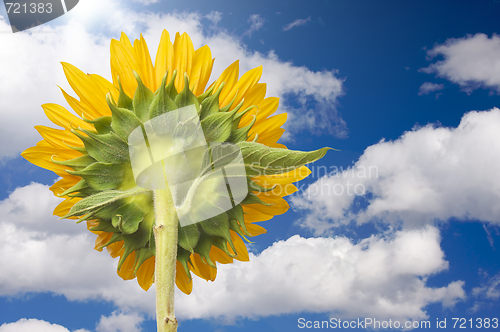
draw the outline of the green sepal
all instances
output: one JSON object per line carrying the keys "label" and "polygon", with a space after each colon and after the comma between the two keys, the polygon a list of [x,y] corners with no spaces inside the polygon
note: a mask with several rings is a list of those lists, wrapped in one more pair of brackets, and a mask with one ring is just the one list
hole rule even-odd
{"label": "green sepal", "polygon": [[225,213],[229,216],[228,217],[230,225],[230,229],[237,232],[240,235],[245,236],[251,236],[246,227],[246,225],[244,221],[244,214],[243,209],[241,205],[238,205]]}
{"label": "green sepal", "polygon": [[191,90],[189,88],[189,80],[186,73],[185,73],[184,78],[185,82],[184,89],[175,97],[174,101],[176,105],[180,108],[191,105],[195,106],[199,115],[200,111],[200,104],[198,100]]}
{"label": "green sepal", "polygon": [[134,109],[133,105],[133,101],[123,90],[121,82],[118,76],[119,92],[119,97],[117,103],[117,107],[120,108],[125,108],[131,111],[135,110]]}
{"label": "green sepal", "polygon": [[165,86],[165,90],[170,99],[175,100],[176,96],[178,95],[177,91],[175,87],[175,79],[177,74],[177,70],[174,70],[172,74],[172,76],[170,82]]}
{"label": "green sepal", "polygon": [[[235,129],[234,125],[235,121],[233,118],[233,128],[231,132],[231,134],[227,142],[236,143],[243,141],[246,141],[248,138],[248,133],[254,124],[256,120],[256,117],[254,117],[251,123],[248,125],[244,127]],[[237,116],[238,115],[244,112],[239,112],[241,113],[237,113]]]}
{"label": "green sepal", "polygon": [[231,133],[233,117],[236,111],[231,111],[233,112],[215,113],[210,115],[201,121],[201,125],[207,142],[224,142],[230,137]]}
{"label": "green sepal", "polygon": [[110,132],[111,130],[111,126],[112,118],[109,116],[103,116],[92,120],[82,117],[85,122],[92,124],[95,128],[98,134],[106,134]]}
{"label": "green sepal", "polygon": [[106,163],[120,164],[129,161],[128,144],[122,140],[119,136],[112,132],[100,135],[95,134],[87,130],[80,129],[89,136],[82,135],[75,129],[70,130],[82,140],[89,155],[90,155],[99,162]]}
{"label": "green sepal", "polygon": [[[253,105],[242,111],[236,113],[233,119],[233,129],[237,129],[241,120],[241,119],[244,115],[250,111],[255,108],[257,108],[257,106]],[[239,109],[241,106],[238,107],[238,108]]]}
{"label": "green sepal", "polygon": [[209,235],[221,237],[231,244],[230,245],[234,252],[236,252],[234,245],[231,238],[229,227],[229,222],[228,217],[226,213],[221,213],[220,215],[210,218],[200,222],[199,224],[205,233]]}
{"label": "green sepal", "polygon": [[140,224],[143,220],[146,214],[136,203],[132,202],[122,206],[116,210],[114,215],[111,221],[113,227],[118,228],[124,234],[131,234],[135,233],[138,229]]}
{"label": "green sepal", "polygon": [[179,223],[178,232],[178,245],[190,252],[194,252],[194,248],[195,248],[199,239],[200,235],[198,228],[195,224],[191,224],[183,227],[181,227]]}
{"label": "green sepal", "polygon": [[115,233],[119,232],[119,229],[112,226],[111,220],[107,219],[98,219],[98,225],[90,227],[89,226],[89,230],[94,231],[102,231],[110,233]]}
{"label": "green sepal", "polygon": [[154,236],[154,232],[150,232],[150,237],[148,242],[145,247],[138,250],[136,250],[136,259],[135,264],[134,275],[136,274],[139,268],[145,261],[151,257],[155,256],[156,249]]}
{"label": "green sepal", "polygon": [[160,86],[156,92],[152,102],[149,109],[149,118],[152,119],[156,117],[171,111],[177,109],[177,106],[167,93],[165,85],[167,77],[168,72],[163,78]]}
{"label": "green sepal", "polygon": [[110,190],[100,192],[91,196],[85,198],[79,201],[72,206],[68,214],[62,217],[61,219],[65,219],[69,217],[85,215],[91,212],[96,212],[101,209],[119,200],[146,192],[147,190],[139,187],[135,187],[131,189],[126,191]]}
{"label": "green sepal", "polygon": [[134,111],[136,115],[140,120],[143,123],[149,120],[149,108],[154,96],[153,92],[150,91],[143,83],[138,74],[134,71],[133,73],[137,81],[138,85],[134,95],[133,101],[133,105]]}
{"label": "green sepal", "polygon": [[[237,96],[237,94],[235,94],[235,95],[231,101],[232,102],[230,102],[225,106],[221,108],[220,107],[220,112],[228,112],[232,106]],[[241,105],[240,106],[241,108]]]}
{"label": "green sepal", "polygon": [[127,142],[129,136],[131,132],[142,124],[139,118],[133,112],[126,108],[120,108],[115,106],[111,99],[111,95],[108,93],[106,96],[106,100],[110,109],[112,113],[112,121],[111,126],[113,130],[123,141]]}
{"label": "green sepal", "polygon": [[[213,237],[213,241],[212,244],[226,253],[228,256],[233,258],[237,256],[237,254],[231,254],[228,249],[227,245],[228,241],[220,237]],[[235,253],[234,249],[233,250]]]}
{"label": "green sepal", "polygon": [[62,193],[57,196],[62,197],[72,193],[77,192],[86,188],[88,188],[88,184],[86,183],[85,179],[82,178],[79,182],[68,189]]}
{"label": "green sepal", "polygon": [[87,154],[85,155],[68,160],[62,161],[58,161],[51,157],[51,161],[54,163],[70,167],[74,169],[76,171],[78,171],[96,162],[96,160]]}
{"label": "green sepal", "polygon": [[96,162],[88,166],[84,169],[79,171],[67,171],[69,174],[79,176],[86,180],[87,184],[94,189],[99,190],[108,190],[117,188],[121,183],[123,179],[124,172],[123,165]]}
{"label": "green sepal", "polygon": [[188,263],[192,265],[193,265],[190,258],[191,252],[188,251],[179,246],[177,248],[177,260],[181,263],[183,267],[185,272],[191,281],[192,279],[190,271],[188,265]]}
{"label": "green sepal", "polygon": [[123,263],[130,254],[134,251],[145,247],[149,240],[151,235],[152,230],[152,226],[154,222],[154,213],[149,213],[145,215],[143,222],[140,223],[140,226],[136,232],[132,234],[122,234],[124,242],[124,252],[118,264],[117,270],[121,270],[120,269]]}
{"label": "green sepal", "polygon": [[212,261],[209,256],[210,250],[212,246],[213,238],[212,236],[208,235],[203,231],[202,232],[201,230],[199,239],[197,244],[194,250],[197,253],[202,257],[208,265],[214,268],[216,268],[216,266]]}
{"label": "green sepal", "polygon": [[271,206],[276,204],[273,204],[267,203],[262,200],[256,195],[254,193],[250,192],[240,204],[246,205],[253,204],[259,204],[267,206]]}
{"label": "green sepal", "polygon": [[74,150],[83,154],[83,155],[87,155],[88,153],[85,147],[76,146],[72,146],[64,142],[63,142],[66,146]]}
{"label": "green sepal", "polygon": [[82,189],[77,192],[66,195],[69,197],[79,197],[83,198],[94,194],[99,192],[99,190],[94,189],[88,186],[88,187]]}
{"label": "green sepal", "polygon": [[[201,103],[201,109],[200,120],[204,119],[208,116],[212,114],[216,114],[219,113],[219,97],[222,90],[225,84],[226,83],[222,83],[218,90],[212,95],[204,99]],[[213,85],[212,90],[214,87]]]}
{"label": "green sepal", "polygon": [[296,151],[278,148],[272,148],[262,144],[254,142],[240,142],[236,144],[240,147],[243,157],[246,171],[248,176],[254,176],[280,174],[288,172],[298,168],[304,165],[315,161],[323,157],[330,148],[326,147],[318,150],[308,152]]}
{"label": "green sepal", "polygon": [[215,87],[215,84],[212,84],[208,90],[207,90],[202,94],[198,96],[197,97],[198,100],[200,104],[209,96],[211,95]]}

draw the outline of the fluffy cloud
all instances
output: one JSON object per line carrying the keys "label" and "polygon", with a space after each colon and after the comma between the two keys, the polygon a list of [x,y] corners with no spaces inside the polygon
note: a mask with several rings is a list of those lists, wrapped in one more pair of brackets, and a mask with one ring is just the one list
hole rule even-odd
{"label": "fluffy cloud", "polygon": [[[26,331],[35,332],[69,332],[69,330],[60,325],[55,324],[51,324],[43,320],[31,319],[22,318],[16,322],[10,323],[5,323],[0,326],[0,332],[22,332]],[[82,329],[73,332],[89,332],[86,330],[80,330]]]}
{"label": "fluffy cloud", "polygon": [[355,244],[345,237],[329,238],[303,238],[297,235],[276,243],[257,256],[251,255],[251,263],[237,263],[220,267],[216,281],[212,284],[195,279],[194,291],[191,295],[177,298],[176,309],[179,316],[191,318],[224,317],[231,319],[238,316],[255,317],[304,312],[334,312],[337,318],[373,317],[402,320],[409,319],[423,319],[427,317],[424,308],[431,303],[441,303],[445,306],[451,306],[465,297],[462,281],[455,281],[444,287],[432,288],[426,286],[426,277],[446,269],[448,265],[440,248],[438,230],[430,226],[422,230],[394,232],[385,236],[373,236]]}
{"label": "fluffy cloud", "polygon": [[[500,198],[500,181],[495,171],[500,163],[500,110],[496,108],[487,111],[466,113],[457,128],[447,128],[430,125],[407,132],[395,141],[382,141],[366,149],[353,168],[324,176],[318,180],[301,194],[292,198],[295,208],[308,210],[309,215],[303,219],[303,225],[312,229],[318,233],[324,232],[339,224],[346,224],[353,220],[361,223],[373,220],[395,223],[402,221],[408,225],[417,226],[437,219],[446,220],[453,217],[463,220],[481,220],[500,225],[500,208],[497,203]],[[360,211],[354,212],[353,207]]]}
{"label": "fluffy cloud", "polygon": [[[251,262],[219,266],[217,281],[209,284],[195,277],[194,293],[188,296],[176,291],[176,308],[179,319],[221,317],[229,320],[239,317],[254,317],[306,311],[321,312],[339,311],[339,317],[364,316],[419,319],[425,317],[424,307],[430,303],[441,303],[448,307],[464,297],[462,282],[457,280],[442,288],[428,288],[425,283],[426,277],[446,269],[448,265],[440,248],[438,229],[430,227],[419,231],[402,231],[369,238],[356,244],[344,237],[307,239],[297,236],[276,243],[258,255],[251,254]],[[31,184],[14,192],[1,203],[0,232],[5,240],[0,243],[0,296],[12,296],[28,292],[50,292],[63,295],[70,300],[104,300],[113,302],[124,313],[114,313],[109,317],[102,318],[96,331],[133,331],[142,321],[141,313],[154,317],[154,287],[146,293],[133,281],[124,282],[116,274],[116,262],[105,252],[100,253],[92,249],[94,237],[83,225],[73,225],[79,232],[47,226],[51,221],[50,210],[42,205],[50,204],[48,187],[38,184]],[[125,321],[129,322],[122,327],[114,324],[115,321]],[[23,218],[34,220],[23,224],[19,221]],[[115,326],[118,330],[109,330],[108,326]],[[14,207],[6,215],[7,207]],[[131,310],[139,314],[128,314]],[[25,200],[18,199],[21,194]]]}
{"label": "fluffy cloud", "polygon": [[[281,111],[291,111],[291,121],[287,124],[292,132],[311,130],[316,133],[328,132],[338,136],[346,136],[346,126],[336,109],[337,98],[343,94],[343,83],[334,70],[317,72],[282,61],[273,51],[265,54],[248,50],[239,38],[215,26],[214,22],[220,20],[220,13],[210,15],[212,25],[206,29],[203,24],[204,17],[196,13],[183,13],[163,14],[147,12],[134,12],[124,6],[120,7],[116,1],[112,1],[103,8],[96,9],[100,2],[89,0],[88,4],[80,4],[65,16],[66,24],[62,25],[46,24],[26,32],[3,35],[0,62],[10,64],[0,67],[0,96],[0,112],[2,118],[0,141],[12,143],[4,146],[0,153],[0,158],[14,156],[41,139],[32,126],[40,124],[50,124],[39,105],[46,103],[66,104],[57,85],[72,93],[59,62],[66,61],[89,73],[97,73],[110,80],[109,57],[109,37],[117,38],[122,30],[135,39],[142,31],[150,46],[150,53],[154,58],[162,30],[167,29],[173,34],[178,31],[189,33],[196,47],[209,44],[216,59],[212,79],[216,78],[227,66],[236,60],[240,59],[240,74],[261,64],[265,68],[261,82],[267,82],[267,95],[282,97]],[[302,112],[304,108],[312,109],[316,104],[320,105],[318,112],[308,112],[307,121],[294,121],[294,112]],[[101,15],[105,13],[110,15],[97,27],[92,15]],[[9,30],[6,20],[0,16],[0,30]],[[252,24],[256,27],[263,25],[257,17]]]}
{"label": "fluffy cloud", "polygon": [[244,35],[248,35],[250,37],[253,32],[259,30],[263,27],[265,20],[258,14],[252,14],[248,20],[248,21],[251,25],[249,29],[245,31]]}
{"label": "fluffy cloud", "polygon": [[456,38],[449,39],[443,44],[437,45],[432,49],[427,52],[431,59],[437,56],[442,56],[445,60],[440,60],[420,70],[427,73],[435,73],[440,77],[445,78],[461,86],[466,92],[470,92],[475,89],[482,87],[495,90],[500,94],[500,36],[493,34],[490,39],[486,34],[479,33],[475,35],[468,35],[463,38]]}
{"label": "fluffy cloud", "polygon": [[429,82],[425,82],[420,86],[418,95],[420,96],[423,95],[427,95],[432,92],[442,90],[444,89],[444,85],[442,84],[433,83]]}
{"label": "fluffy cloud", "polygon": [[106,317],[102,316],[96,328],[96,332],[140,332],[141,330],[140,325],[144,319],[144,318],[136,313],[127,314],[121,313],[113,312],[111,316]]}
{"label": "fluffy cloud", "polygon": [[295,27],[305,25],[309,20],[310,22],[311,17],[306,18],[308,19],[298,19],[290,23],[283,27],[283,31],[287,31]]}

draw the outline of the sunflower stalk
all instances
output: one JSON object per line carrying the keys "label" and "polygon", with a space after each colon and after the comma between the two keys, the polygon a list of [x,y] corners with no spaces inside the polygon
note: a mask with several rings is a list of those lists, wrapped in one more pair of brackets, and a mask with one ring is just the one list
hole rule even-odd
{"label": "sunflower stalk", "polygon": [[157,332],[176,332],[178,323],[174,313],[174,293],[176,270],[178,231],[178,220],[170,190],[168,189],[158,189],[154,191],[154,206],[156,222],[154,229],[156,248],[155,278],[156,290],[156,308]]}

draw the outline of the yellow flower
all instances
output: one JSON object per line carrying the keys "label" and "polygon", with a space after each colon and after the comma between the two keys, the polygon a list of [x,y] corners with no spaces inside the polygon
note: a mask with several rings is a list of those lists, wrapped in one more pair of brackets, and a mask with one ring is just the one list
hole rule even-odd
{"label": "yellow flower", "polygon": [[[207,89],[214,61],[209,46],[204,46],[195,50],[189,35],[177,33],[173,45],[168,32],[163,30],[154,65],[145,41],[142,36],[132,44],[123,32],[119,40],[111,40],[111,59],[112,83],[97,74],[85,74],[71,64],[62,63],[67,80],[78,97],[74,98],[61,89],[66,100],[77,116],[58,104],[46,104],[42,106],[48,118],[62,130],[39,125],[35,127],[43,138],[37,145],[23,152],[22,156],[35,165],[51,170],[62,178],[49,188],[54,194],[66,198],[54,209],[54,214],[61,217],[68,215],[72,207],[82,199],[99,191],[88,185],[89,178],[82,179],[82,168],[96,161],[87,154],[89,146],[85,144],[87,138],[109,125],[114,101],[131,104],[142,84],[151,92],[157,91],[165,82],[172,82],[175,89],[174,95],[186,91],[185,86],[201,101],[218,92],[218,110],[228,112],[238,108],[242,115],[236,128],[244,128],[245,140],[259,142],[269,147],[287,149],[277,142],[285,130],[281,128],[287,117],[286,113],[272,115],[277,111],[279,99],[275,97],[266,97],[266,83],[259,83],[262,72],[262,65],[239,76],[239,61],[234,61]],[[181,291],[188,294],[193,290],[189,271],[206,280],[214,280],[217,272],[216,263],[227,264],[234,260],[248,261],[249,257],[245,244],[241,237],[245,235],[256,236],[267,231],[257,223],[288,211],[289,204],[282,198],[298,190],[293,184],[310,174],[308,167],[300,166],[290,171],[279,174],[257,176],[251,179],[258,186],[268,190],[257,190],[253,192],[259,200],[242,205],[244,220],[237,228],[229,230],[231,247],[225,242],[221,245],[212,245],[205,257],[196,252],[188,252],[185,262],[177,261],[176,284]],[[126,243],[113,231],[117,226],[105,228],[94,215],[86,219],[79,215],[68,218],[87,220],[87,228],[96,234],[95,249],[101,251],[105,246],[112,257],[120,257],[119,276],[126,280],[137,277],[139,285],[146,291],[154,282],[155,258],[147,248],[152,245],[151,241],[143,248],[135,247],[128,253]],[[107,189],[127,190],[134,185],[130,172],[122,171],[119,185]],[[144,194],[135,202],[143,208],[147,219],[149,212],[150,197]],[[106,101],[108,92],[112,102]]]}

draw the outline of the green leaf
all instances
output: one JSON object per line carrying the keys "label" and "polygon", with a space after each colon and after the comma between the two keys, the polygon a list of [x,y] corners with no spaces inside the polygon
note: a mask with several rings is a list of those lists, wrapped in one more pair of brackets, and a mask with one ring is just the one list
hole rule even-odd
{"label": "green leaf", "polygon": [[165,86],[165,90],[170,99],[175,100],[176,96],[178,95],[177,91],[175,87],[175,79],[177,74],[177,70],[174,70],[170,81],[166,87]]}
{"label": "green leaf", "polygon": [[215,113],[208,116],[200,122],[207,142],[224,142],[230,137],[231,133],[233,117],[235,113],[234,111],[231,112]]}
{"label": "green leaf", "polygon": [[200,233],[197,226],[193,224],[181,227],[179,223],[178,232],[178,245],[190,252],[194,252],[194,248],[196,247],[199,237],[200,237]]}
{"label": "green leaf", "polygon": [[236,144],[241,148],[246,170],[248,176],[253,176],[277,174],[285,173],[291,171],[309,163],[313,162],[323,157],[330,148],[326,147],[318,150],[308,152],[296,151],[278,148],[272,148],[262,144],[254,142],[240,142]]}
{"label": "green leaf", "polygon": [[75,192],[78,192],[86,188],[88,188],[88,185],[85,179],[81,179],[77,184],[73,185],[73,186],[57,196],[62,197]]}
{"label": "green leaf", "polygon": [[134,111],[137,116],[143,123],[149,120],[149,108],[154,96],[153,92],[150,91],[142,82],[138,74],[134,70],[134,75],[138,83],[138,85],[134,95],[133,101],[133,105]]}
{"label": "green leaf", "polygon": [[71,131],[82,140],[89,155],[90,155],[99,162],[106,163],[120,164],[129,161],[128,144],[125,142],[113,132],[106,134],[98,135],[87,130],[82,129],[82,131],[89,136],[85,136],[81,134],[76,130]]}
{"label": "green leaf", "polygon": [[113,130],[122,140],[126,142],[128,141],[128,137],[132,131],[141,125],[142,123],[136,115],[131,111],[125,108],[121,108],[117,107],[111,102],[110,98],[110,94],[108,93],[106,100],[110,109],[112,113],[112,121],[111,126]]}
{"label": "green leaf", "polygon": [[76,158],[64,161],[58,161],[51,158],[51,161],[54,163],[70,167],[77,171],[81,170],[90,165],[96,162],[96,160],[89,155],[87,154]]}
{"label": "green leaf", "polygon": [[122,182],[124,173],[122,165],[113,164],[107,163],[101,163],[97,162],[90,165],[84,169],[79,171],[68,171],[68,173],[74,175],[79,176],[86,180],[87,184],[93,188],[99,190],[108,190],[117,188]]}
{"label": "green leaf", "polygon": [[184,89],[176,96],[174,101],[176,105],[180,108],[191,105],[195,105],[198,115],[200,112],[200,105],[195,95],[190,91],[189,86],[189,81],[187,76],[185,73],[184,77],[185,81]]}
{"label": "green leaf", "polygon": [[177,106],[167,93],[165,85],[167,77],[167,73],[163,78],[162,82],[155,95],[149,109],[149,118],[152,119],[156,117],[171,111],[177,109]]}
{"label": "green leaf", "polygon": [[68,214],[60,219],[64,219],[73,216],[80,216],[85,215],[89,213],[96,212],[100,209],[105,207],[110,204],[117,201],[128,197],[133,196],[146,192],[147,190],[139,187],[135,187],[131,189],[126,191],[111,190],[100,192],[91,196],[85,198],[77,202],[70,210]]}
{"label": "green leaf", "polygon": [[242,141],[246,141],[248,137],[248,133],[254,124],[256,120],[256,117],[254,117],[251,123],[248,125],[241,128],[236,128],[235,130],[234,123],[234,118],[233,121],[233,128],[231,132],[231,134],[228,140],[228,142],[237,143]]}
{"label": "green leaf", "polygon": [[131,202],[122,206],[115,211],[115,215],[112,219],[112,223],[113,227],[118,228],[124,234],[131,234],[135,233],[138,229],[140,224],[143,220],[146,213],[135,203]]}
{"label": "green leaf", "polygon": [[[229,252],[227,245],[228,241],[220,237],[213,237],[213,245],[225,252],[229,257],[235,257],[238,255],[234,254],[234,255]],[[231,242],[232,244],[232,241]]]}
{"label": "green leaf", "polygon": [[227,213],[230,225],[230,229],[236,232],[240,235],[244,237],[245,235],[247,236],[251,236],[246,227],[246,225],[244,221],[244,214],[243,209],[241,205],[237,205],[237,206],[230,210],[225,213]]}
{"label": "green leaf", "polygon": [[[202,120],[206,118],[208,116],[212,114],[216,114],[219,113],[219,97],[222,90],[225,84],[226,83],[222,83],[218,90],[212,95],[204,99],[201,103],[201,110],[200,119]],[[212,90],[214,87],[213,85]]]}

